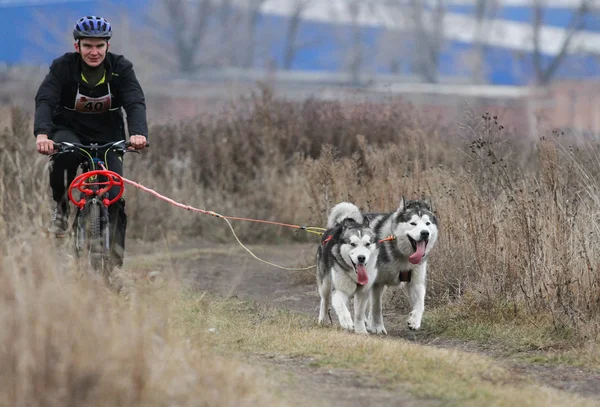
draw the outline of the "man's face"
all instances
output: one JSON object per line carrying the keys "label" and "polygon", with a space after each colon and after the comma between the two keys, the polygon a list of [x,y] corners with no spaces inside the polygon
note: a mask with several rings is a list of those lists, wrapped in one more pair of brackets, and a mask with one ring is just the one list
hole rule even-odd
{"label": "man's face", "polygon": [[91,67],[96,67],[102,64],[104,60],[109,47],[107,40],[101,39],[90,38],[88,39],[82,39],[75,43],[75,49],[81,56],[85,63]]}

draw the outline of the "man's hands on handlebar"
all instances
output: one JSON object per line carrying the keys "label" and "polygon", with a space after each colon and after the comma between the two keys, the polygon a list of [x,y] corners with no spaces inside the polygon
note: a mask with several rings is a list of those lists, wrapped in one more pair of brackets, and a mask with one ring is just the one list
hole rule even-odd
{"label": "man's hands on handlebar", "polygon": [[49,155],[53,153],[54,151],[54,145],[53,141],[48,139],[48,135],[46,134],[38,134],[36,138],[36,145],[38,153],[45,155]]}
{"label": "man's hands on handlebar", "polygon": [[[53,141],[49,139],[47,134],[38,134],[36,138],[36,146],[38,153],[45,155],[49,155],[53,154],[56,150]],[[145,136],[139,135],[131,135],[127,145],[127,150],[133,151],[134,150],[141,150],[148,146],[147,140]]]}
{"label": "man's hands on handlebar", "polygon": [[137,150],[141,150],[145,148],[146,146],[146,137],[141,135],[134,135],[130,136],[129,141],[130,147],[127,148],[131,150],[133,149]]}

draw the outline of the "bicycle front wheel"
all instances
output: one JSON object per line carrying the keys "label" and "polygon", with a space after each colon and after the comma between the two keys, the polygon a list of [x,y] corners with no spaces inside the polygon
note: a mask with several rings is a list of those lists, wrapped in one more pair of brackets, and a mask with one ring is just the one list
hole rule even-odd
{"label": "bicycle front wheel", "polygon": [[109,272],[108,255],[109,251],[108,232],[108,212],[100,201],[94,198],[88,201],[83,209],[78,212],[78,216],[75,237],[75,250],[78,257],[84,260],[88,260],[93,270],[102,275],[106,281],[108,278]]}
{"label": "bicycle front wheel", "polygon": [[102,234],[102,211],[99,203],[95,202],[90,207],[88,229],[88,248],[89,258],[93,269],[101,273],[105,267],[105,255],[104,240]]}

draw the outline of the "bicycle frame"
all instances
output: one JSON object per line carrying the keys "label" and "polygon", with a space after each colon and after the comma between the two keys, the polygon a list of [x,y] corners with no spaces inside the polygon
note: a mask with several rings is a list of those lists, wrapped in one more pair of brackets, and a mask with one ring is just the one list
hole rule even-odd
{"label": "bicycle frame", "polygon": [[[112,269],[109,264],[111,243],[110,236],[109,207],[120,199],[124,191],[124,182],[121,176],[116,173],[105,168],[105,162],[107,155],[110,151],[125,153],[132,152],[139,153],[139,151],[127,150],[128,144],[122,140],[101,145],[95,143],[88,145],[67,142],[55,143],[57,151],[53,156],[66,153],[75,153],[85,158],[79,166],[83,172],[71,182],[68,191],[68,198],[77,208],[73,226],[75,253],[79,259],[85,251],[93,269],[102,273],[106,280]],[[120,191],[113,199],[109,199],[109,191],[114,187],[119,187]],[[104,161],[98,156],[104,151]],[[79,197],[73,195],[79,190]]]}

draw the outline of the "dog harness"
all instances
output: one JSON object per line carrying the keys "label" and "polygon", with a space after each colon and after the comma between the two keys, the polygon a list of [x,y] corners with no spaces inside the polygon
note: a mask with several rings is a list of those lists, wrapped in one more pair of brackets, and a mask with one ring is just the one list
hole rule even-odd
{"label": "dog harness", "polygon": [[331,239],[332,241],[333,235],[330,235],[320,243],[323,245],[326,245]]}
{"label": "dog harness", "polygon": [[399,274],[399,281],[402,282],[410,282],[412,273],[411,270],[408,270],[404,271],[400,271]]}

